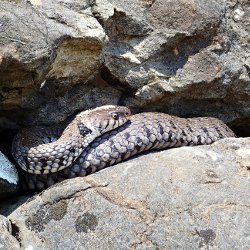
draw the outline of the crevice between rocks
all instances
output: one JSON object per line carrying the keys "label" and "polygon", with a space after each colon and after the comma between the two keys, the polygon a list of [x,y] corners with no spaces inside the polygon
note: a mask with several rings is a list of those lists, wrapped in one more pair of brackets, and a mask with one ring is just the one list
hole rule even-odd
{"label": "crevice between rocks", "polygon": [[[93,183],[93,185],[86,181],[88,180],[84,179],[90,186],[87,187],[79,190],[74,190],[74,188],[70,194],[60,194],[62,195],[54,199],[54,201],[52,202],[49,201],[44,203],[44,205],[52,205],[57,202],[60,201],[67,201],[73,198],[74,197],[78,196],[78,194],[86,191],[92,189],[99,188],[103,188],[108,186],[108,184],[97,184],[97,182],[95,186]],[[62,186],[61,188],[62,184],[63,186],[62,182],[59,182],[50,187],[46,189],[37,195],[40,196],[43,200],[43,196],[44,196],[46,192],[51,192],[48,190],[53,189],[59,187],[61,190]],[[82,177],[77,177],[80,178]]]}
{"label": "crevice between rocks", "polygon": [[231,124],[229,124],[233,131],[240,137],[250,137],[250,118],[246,118],[246,119],[241,118],[239,119],[234,120]]}
{"label": "crevice between rocks", "polygon": [[12,229],[11,234],[18,242],[21,249],[22,247],[22,241],[20,235],[20,229],[16,224],[11,221],[10,221]]}

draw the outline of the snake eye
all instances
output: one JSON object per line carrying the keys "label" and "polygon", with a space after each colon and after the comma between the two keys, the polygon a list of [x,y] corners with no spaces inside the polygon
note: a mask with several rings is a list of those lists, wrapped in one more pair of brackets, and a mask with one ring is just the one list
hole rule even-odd
{"label": "snake eye", "polygon": [[119,117],[118,113],[113,113],[111,114],[113,119],[117,120]]}

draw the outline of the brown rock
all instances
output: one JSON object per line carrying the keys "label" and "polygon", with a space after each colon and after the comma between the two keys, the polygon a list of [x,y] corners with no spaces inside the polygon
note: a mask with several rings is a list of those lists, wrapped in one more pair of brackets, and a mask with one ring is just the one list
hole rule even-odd
{"label": "brown rock", "polygon": [[187,31],[193,34],[202,33],[205,31],[211,34],[219,25],[221,12],[220,5],[215,1],[203,1],[191,0],[193,1],[185,0],[176,1],[166,0],[155,0],[149,8],[148,15],[149,18],[156,28],[163,28],[176,29],[182,31]]}

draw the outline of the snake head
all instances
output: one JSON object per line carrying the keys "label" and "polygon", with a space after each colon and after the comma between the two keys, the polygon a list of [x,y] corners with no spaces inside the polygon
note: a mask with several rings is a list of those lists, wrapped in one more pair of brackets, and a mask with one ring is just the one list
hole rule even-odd
{"label": "snake head", "polygon": [[130,109],[126,107],[120,106],[106,105],[108,106],[103,106],[87,111],[85,111],[81,114],[83,115],[79,114],[80,121],[85,127],[85,132],[87,127],[89,132],[90,129],[95,135],[102,134],[106,132],[114,129],[122,125],[126,122],[127,122],[131,113]]}

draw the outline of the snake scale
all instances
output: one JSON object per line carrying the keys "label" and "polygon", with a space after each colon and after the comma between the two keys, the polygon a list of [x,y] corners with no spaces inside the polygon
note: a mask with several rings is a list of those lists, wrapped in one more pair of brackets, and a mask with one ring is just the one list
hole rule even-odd
{"label": "snake scale", "polygon": [[[13,143],[13,156],[25,171],[31,172],[34,174],[22,173],[22,183],[24,189],[36,189],[41,190],[65,179],[72,178],[79,176],[85,176],[125,160],[141,152],[153,149],[164,149],[176,147],[202,145],[210,144],[223,138],[231,137],[235,137],[234,132],[219,119],[209,117],[187,118],[181,118],[162,113],[151,112],[141,113],[129,116],[130,112],[126,107],[112,107],[112,114],[119,114],[119,122],[114,126],[107,126],[107,119],[105,123],[106,130],[96,133],[97,138],[88,139],[81,151],[78,150],[78,156],[71,157],[69,162],[65,167],[56,165],[57,169],[54,169],[49,166],[41,168],[42,163],[38,164],[38,171],[33,163],[30,167],[33,169],[28,171],[27,154],[27,148],[35,158],[41,158],[42,151],[39,151],[37,156],[34,155],[36,150],[25,144],[21,139],[29,131],[20,132],[16,137]],[[48,147],[55,144],[61,158],[63,156],[60,150],[60,145],[71,145],[73,140],[69,138],[68,130],[72,128],[70,124],[75,123],[75,120],[68,125],[60,137],[60,129],[50,129],[51,137],[53,137],[53,142],[47,144],[45,138],[49,141],[48,135],[40,134],[40,138],[33,139],[33,144],[36,139],[40,143],[42,137],[44,144],[37,147]],[[100,115],[101,110],[105,110],[105,106],[98,109],[99,114],[98,119],[94,118],[96,111],[89,111],[92,123],[82,118],[82,126],[94,131],[97,123],[100,128],[103,124],[103,115]],[[45,153],[46,156],[51,157],[51,155]],[[79,146],[75,141],[75,136],[73,142]],[[54,171],[48,172],[49,168]],[[75,134],[79,136],[79,132]]]}

